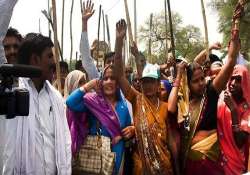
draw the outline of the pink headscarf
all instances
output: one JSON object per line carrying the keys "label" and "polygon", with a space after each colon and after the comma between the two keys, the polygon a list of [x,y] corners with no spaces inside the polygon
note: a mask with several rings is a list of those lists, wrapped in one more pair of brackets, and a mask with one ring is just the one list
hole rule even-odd
{"label": "pink headscarf", "polygon": [[[245,144],[241,150],[238,147],[235,142],[233,133],[232,128],[232,121],[231,112],[227,106],[221,99],[218,104],[217,117],[218,134],[221,150],[221,164],[224,168],[225,174],[242,174],[243,171],[246,171],[247,167],[248,160],[249,154],[249,142],[250,144],[249,136]],[[238,116],[240,127],[243,131],[250,133],[250,128],[249,124],[250,120],[250,75],[247,69],[243,66],[237,65],[234,69],[232,76],[241,75],[241,85],[243,93],[244,102],[238,105],[237,111],[238,109]]]}

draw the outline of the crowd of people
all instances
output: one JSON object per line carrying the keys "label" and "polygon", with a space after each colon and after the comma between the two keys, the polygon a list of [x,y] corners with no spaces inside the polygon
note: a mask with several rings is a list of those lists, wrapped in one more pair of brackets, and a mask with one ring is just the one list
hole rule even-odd
{"label": "crowd of people", "polygon": [[[41,76],[34,78],[19,78],[19,87],[29,90],[29,116],[17,116],[13,119],[0,118],[0,172],[4,175],[44,175],[97,174],[130,175],[236,175],[247,174],[250,170],[249,154],[250,136],[250,64],[240,53],[240,46],[239,31],[233,28],[226,59],[223,61],[213,54],[207,55],[206,50],[199,52],[193,62],[188,63],[185,58],[179,57],[174,60],[169,58],[167,62],[161,65],[148,63],[145,57],[138,49],[135,42],[131,48],[136,64],[134,70],[125,65],[123,54],[124,41],[127,31],[127,23],[122,19],[116,23],[116,38],[114,51],[105,54],[103,69],[99,70],[95,63],[93,47],[90,48],[88,37],[88,21],[94,13],[94,4],[90,0],[83,2],[82,29],[80,44],[81,60],[77,61],[74,70],[70,72],[67,62],[60,61],[60,77],[56,77],[56,69],[53,49],[54,45],[50,38],[38,33],[30,33],[23,36],[14,28],[8,28],[14,6],[18,0],[1,0],[0,5],[0,64],[21,64],[35,66],[41,68]],[[215,43],[208,50],[221,49],[221,43]],[[58,81],[61,81],[62,91],[58,92]]]}

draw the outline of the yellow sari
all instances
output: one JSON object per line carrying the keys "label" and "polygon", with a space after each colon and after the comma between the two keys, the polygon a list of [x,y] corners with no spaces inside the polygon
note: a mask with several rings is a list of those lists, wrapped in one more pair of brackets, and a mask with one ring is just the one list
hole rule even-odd
{"label": "yellow sari", "polygon": [[133,174],[138,175],[146,175],[144,174],[156,175],[160,174],[165,175],[173,175],[173,170],[171,160],[171,156],[170,152],[167,147],[167,128],[166,124],[167,116],[167,103],[161,102],[160,101],[158,109],[155,108],[145,96],[139,93],[132,88],[131,89],[129,95],[127,98],[133,105],[134,123],[136,131],[136,148],[133,156],[134,164]]}

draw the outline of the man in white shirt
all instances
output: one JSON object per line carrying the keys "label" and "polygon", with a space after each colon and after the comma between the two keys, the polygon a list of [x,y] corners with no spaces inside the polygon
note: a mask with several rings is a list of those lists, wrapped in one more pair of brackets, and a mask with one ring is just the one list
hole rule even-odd
{"label": "man in white shirt", "polygon": [[[17,1],[18,0],[0,0],[0,40],[0,65],[8,62],[5,56],[5,53],[3,45],[3,41],[8,28],[12,13],[14,7]],[[4,140],[4,135],[6,122],[5,117],[4,115],[0,115],[0,174],[1,174],[3,166],[3,158]]]}
{"label": "man in white shirt", "polygon": [[33,34],[33,36],[24,40],[19,50],[18,57],[18,63],[21,64],[36,66],[42,70],[42,75],[38,78],[19,78],[19,87],[28,89],[30,97],[30,101],[29,116],[18,116],[14,119],[7,121],[6,128],[7,126],[5,140],[6,138],[5,148],[3,154],[3,174],[14,175],[12,174],[23,175],[57,175],[71,175],[71,139],[66,117],[64,106],[64,101],[60,93],[52,86],[48,80],[51,80],[55,69],[54,55],[52,50],[53,46],[51,39],[40,34]]}

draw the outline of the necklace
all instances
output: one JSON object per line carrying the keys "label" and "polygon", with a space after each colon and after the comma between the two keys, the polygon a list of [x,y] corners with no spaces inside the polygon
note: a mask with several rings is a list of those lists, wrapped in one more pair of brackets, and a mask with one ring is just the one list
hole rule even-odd
{"label": "necklace", "polygon": [[157,106],[156,111],[158,111],[160,105],[160,101],[158,97],[157,100]]}

